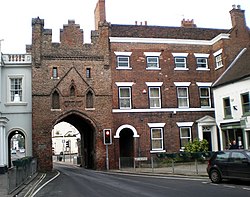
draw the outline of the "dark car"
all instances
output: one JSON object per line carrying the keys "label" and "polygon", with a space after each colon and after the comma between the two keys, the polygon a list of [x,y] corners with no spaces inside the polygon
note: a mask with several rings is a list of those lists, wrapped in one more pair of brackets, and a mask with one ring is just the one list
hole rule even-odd
{"label": "dark car", "polygon": [[208,163],[207,170],[209,177],[213,183],[218,183],[222,181],[222,179],[236,179],[249,180],[250,182],[250,151],[246,150],[227,150],[225,151],[221,151],[215,152],[211,158]]}

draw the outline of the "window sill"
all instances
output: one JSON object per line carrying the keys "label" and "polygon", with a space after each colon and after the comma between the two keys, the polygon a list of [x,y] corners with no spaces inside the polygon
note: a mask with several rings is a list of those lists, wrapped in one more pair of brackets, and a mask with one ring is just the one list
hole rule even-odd
{"label": "window sill", "polygon": [[51,79],[56,80],[61,79],[58,77],[51,77]]}
{"label": "window sill", "polygon": [[123,67],[117,67],[116,70],[132,70],[132,68],[130,67],[121,68]]}
{"label": "window sill", "polygon": [[26,102],[9,102],[11,103],[6,103],[5,106],[26,106],[29,104]]}
{"label": "window sill", "polygon": [[217,70],[223,67],[223,65],[222,65],[218,67],[215,67],[215,70]]}
{"label": "window sill", "polygon": [[174,70],[186,71],[190,69],[188,68],[174,68]]}
{"label": "window sill", "polygon": [[196,68],[196,70],[201,71],[210,71],[210,69],[208,68]]}
{"label": "window sill", "polygon": [[60,109],[51,109],[51,111],[56,111],[54,112],[61,111],[61,109]]}
{"label": "window sill", "polygon": [[166,152],[166,150],[151,150],[150,153],[161,153]]}
{"label": "window sill", "polygon": [[146,68],[146,70],[161,70],[161,68]]}
{"label": "window sill", "polygon": [[229,119],[233,119],[233,117],[232,116],[228,116],[223,118],[225,120]]}
{"label": "window sill", "polygon": [[96,109],[94,108],[85,108],[86,111],[94,111]]}

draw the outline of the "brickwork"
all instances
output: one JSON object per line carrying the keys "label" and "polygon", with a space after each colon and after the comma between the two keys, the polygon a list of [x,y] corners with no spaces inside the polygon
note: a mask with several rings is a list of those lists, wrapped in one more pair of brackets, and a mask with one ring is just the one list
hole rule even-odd
{"label": "brickwork", "polygon": [[[119,132],[126,132],[128,128],[133,130],[133,157],[142,156],[149,157],[158,151],[152,151],[152,144],[149,123],[164,123],[163,133],[163,151],[176,152],[180,151],[180,123],[187,123],[191,125],[191,139],[197,138],[200,129],[197,121],[208,116],[214,118],[213,100],[211,90],[211,108],[202,108],[199,93],[199,87],[197,83],[213,83],[227,68],[237,55],[241,49],[249,45],[249,30],[244,24],[244,12],[234,8],[231,12],[233,29],[217,29],[197,28],[193,21],[183,21],[183,27],[162,27],[142,25],[111,25],[106,22],[105,11],[105,0],[99,0],[95,10],[95,20],[96,30],[91,32],[92,44],[83,44],[83,30],[72,20],[68,21],[68,25],[64,25],[60,33],[60,43],[52,43],[52,31],[44,28],[44,20],[37,18],[32,20],[32,46],[27,48],[32,52],[33,62],[32,80],[33,116],[33,144],[34,156],[38,157],[38,163],[40,170],[52,170],[51,130],[56,123],[63,121],[67,121],[76,127],[82,135],[82,151],[87,150],[87,159],[93,161],[86,165],[91,168],[104,169],[106,161],[102,130],[106,128],[112,129],[113,143],[109,148],[109,154],[110,168],[118,168],[119,164],[121,143]],[[131,90],[132,106],[128,111],[119,110],[119,94],[116,82],[132,82]],[[150,109],[149,102],[148,87],[146,82],[161,82],[161,109]],[[175,82],[191,82],[188,87],[189,107],[185,109],[178,108],[177,88]],[[111,42],[109,38],[176,39],[183,42],[146,42]],[[132,52],[129,61],[132,69],[117,69],[117,57],[115,52]],[[147,58],[143,52],[158,52],[160,69],[152,70],[146,70]],[[187,70],[176,70],[173,53],[187,53]],[[208,69],[198,70],[195,54],[208,54]],[[214,53],[222,48],[222,55],[223,67],[216,69]],[[86,94],[90,91],[93,95],[94,106],[90,109],[86,108]],[[53,92],[59,93],[59,109],[52,109]],[[86,69],[90,69],[91,77],[87,78]],[[58,77],[52,78],[55,67]],[[74,95],[71,94],[71,87],[74,87]],[[126,129],[119,131],[124,124]]]}

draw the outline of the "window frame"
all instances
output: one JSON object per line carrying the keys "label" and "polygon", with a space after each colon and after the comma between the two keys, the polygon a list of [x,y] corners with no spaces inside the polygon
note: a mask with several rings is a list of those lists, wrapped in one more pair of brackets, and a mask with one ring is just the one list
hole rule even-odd
{"label": "window frame", "polygon": [[[177,86],[177,94],[178,108],[189,108],[189,88],[185,86]],[[188,96],[184,97],[180,97],[179,95],[179,91],[178,90],[181,89],[186,89],[186,95]],[[180,106],[180,99],[185,99],[186,97],[187,106]]]}
{"label": "window frame", "polygon": [[[181,126],[183,127],[179,127],[180,142],[180,149],[182,149],[182,151],[185,147],[185,145],[183,146],[182,140],[187,139],[189,139],[187,143],[190,142],[192,142],[192,128],[189,126]],[[182,137],[182,129],[188,129],[189,136],[187,137]]]}
{"label": "window frame", "polygon": [[53,66],[52,69],[52,75],[51,79],[59,79],[58,71],[58,67],[57,66]]}
{"label": "window frame", "polygon": [[[232,112],[230,100],[230,97],[227,97],[223,98],[223,107],[224,115],[224,119],[231,119],[232,117]],[[225,105],[227,104],[226,101],[228,101],[229,105]],[[230,113],[226,113],[229,112],[228,109],[229,111],[230,109]]]}
{"label": "window frame", "polygon": [[[201,86],[203,87],[199,87],[199,92],[200,104],[201,108],[211,108],[211,92],[210,87]],[[208,94],[210,95],[206,96],[202,96],[201,93],[201,89],[208,89]],[[204,105],[203,107],[202,103],[202,99],[208,99],[208,101],[209,105],[207,106]]]}
{"label": "window frame", "polygon": [[[250,92],[244,92],[246,93],[242,93],[241,96],[241,103],[243,117],[244,116],[250,115]],[[243,96],[247,96],[248,98],[248,102],[245,102]],[[248,108],[248,112],[247,110]]]}
{"label": "window frame", "polygon": [[[161,127],[153,127],[151,128],[150,129],[151,148],[151,151],[163,151],[164,149],[164,135],[163,137],[164,133],[164,129]],[[153,137],[153,130],[160,130],[160,137],[156,138]],[[162,146],[158,148],[154,148],[153,146],[153,142],[155,141],[159,141],[161,145]]]}
{"label": "window frame", "polygon": [[[149,105],[149,108],[152,109],[157,109],[161,108],[161,87],[154,86],[151,86],[149,87],[148,88]],[[151,89],[158,89],[158,96],[156,97],[151,97]],[[159,105],[160,106],[151,106],[151,101],[154,99],[158,99]]]}
{"label": "window frame", "polygon": [[[187,69],[187,58],[185,57],[180,56],[176,56],[175,58],[174,56],[175,68],[176,69]],[[177,62],[175,61],[178,59],[183,59],[184,60],[183,63]],[[176,66],[179,64],[183,64],[185,66]]]}
{"label": "window frame", "polygon": [[[119,109],[131,109],[132,107],[132,87],[130,86],[121,86],[119,87],[118,88],[118,93],[119,105]],[[128,89],[129,91],[129,97],[121,97],[121,89]],[[129,107],[121,107],[122,99],[125,100],[123,99],[127,99],[129,102]]]}
{"label": "window frame", "polygon": [[[22,75],[14,75],[12,76],[8,76],[9,85],[8,88],[8,97],[7,101],[11,103],[23,103],[25,100],[25,96],[24,98],[25,93],[24,80],[24,76]],[[17,89],[12,89],[12,80],[18,80],[16,79],[21,80],[21,89],[15,90]],[[22,95],[18,94],[19,95],[19,99],[15,101],[15,94],[14,92],[14,96],[12,93],[13,91],[16,92],[16,91],[20,92],[21,90],[21,94]]]}
{"label": "window frame", "polygon": [[[116,57],[117,63],[117,68],[120,69],[129,69],[130,67],[130,57],[128,57],[130,56],[120,55]],[[126,61],[122,60],[124,61],[119,61],[120,58],[124,58],[125,59],[126,57],[127,60]],[[126,66],[121,66],[120,63],[125,64],[126,62]]]}
{"label": "window frame", "polygon": [[[147,69],[159,69],[160,68],[159,61],[159,56],[147,56]],[[154,57],[156,61],[152,62],[149,62],[149,59],[153,59]],[[151,64],[156,64],[156,66],[148,66]]]}
{"label": "window frame", "polygon": [[[196,59],[197,69],[201,69],[200,70],[204,69],[208,69],[208,58],[204,57],[196,57]],[[201,62],[198,61],[201,60],[205,60],[205,63]],[[204,66],[198,66],[200,65],[206,65]]]}

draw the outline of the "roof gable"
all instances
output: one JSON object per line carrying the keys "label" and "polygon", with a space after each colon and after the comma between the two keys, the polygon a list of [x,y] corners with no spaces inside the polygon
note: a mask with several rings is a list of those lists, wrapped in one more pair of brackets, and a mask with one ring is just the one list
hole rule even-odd
{"label": "roof gable", "polygon": [[228,68],[215,82],[212,87],[214,88],[220,86],[235,82],[236,81],[246,78],[250,76],[250,48],[244,48],[237,56]]}

